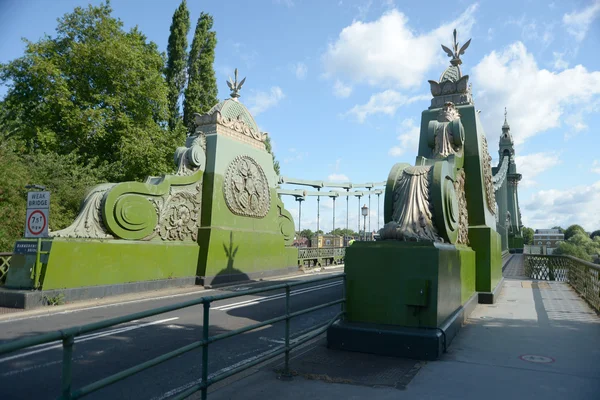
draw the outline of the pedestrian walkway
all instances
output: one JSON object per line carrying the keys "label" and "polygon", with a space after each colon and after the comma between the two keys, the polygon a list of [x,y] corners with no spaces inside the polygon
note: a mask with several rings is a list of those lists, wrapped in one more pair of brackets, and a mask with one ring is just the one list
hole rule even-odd
{"label": "pedestrian walkway", "polygon": [[291,381],[278,381],[275,369],[282,367],[279,362],[257,370],[252,374],[209,393],[210,400],[242,399],[247,400],[282,399],[401,399],[452,399],[461,400],[552,399],[587,400],[600,398],[600,318],[567,283],[538,281],[513,277],[522,275],[523,255],[513,255],[505,271],[506,280],[495,305],[478,305],[446,353],[439,361],[425,362],[329,350],[323,339],[310,349],[295,355],[290,364],[296,375]]}

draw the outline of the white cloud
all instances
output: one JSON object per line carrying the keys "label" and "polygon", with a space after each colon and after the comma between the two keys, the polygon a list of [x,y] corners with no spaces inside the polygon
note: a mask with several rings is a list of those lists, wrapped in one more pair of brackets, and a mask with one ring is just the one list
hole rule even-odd
{"label": "white cloud", "polygon": [[416,156],[419,141],[420,131],[420,127],[416,126],[413,119],[405,119],[401,124],[399,131],[402,133],[396,139],[401,143],[398,145],[393,147],[389,150],[388,154],[394,157],[398,157],[402,155],[406,152],[411,153]]}
{"label": "white cloud", "polygon": [[323,56],[326,77],[337,77],[342,75],[355,82],[365,82],[371,85],[392,85],[406,88],[420,86],[425,79],[425,74],[434,66],[445,64],[444,55],[440,50],[440,43],[449,43],[452,39],[452,30],[456,27],[462,41],[466,41],[474,23],[474,14],[478,4],[474,4],[453,21],[446,23],[431,31],[419,35],[409,26],[406,15],[395,9],[385,12],[378,20],[371,22],[355,21],[341,31],[336,41],[329,44],[328,49]]}
{"label": "white cloud", "polygon": [[553,52],[554,61],[553,62],[554,69],[558,70],[562,70],[568,68],[569,64],[568,62],[563,59],[565,53]]}
{"label": "white cloud", "polygon": [[394,90],[388,89],[389,90],[372,95],[367,103],[362,105],[356,105],[346,113],[349,114],[353,114],[359,122],[363,123],[367,116],[374,114],[381,113],[393,116],[398,108],[403,105],[410,104],[416,101],[424,100],[428,100],[432,97],[428,95],[421,95],[409,97],[402,94]]}
{"label": "white cloud", "polygon": [[277,105],[285,96],[281,88],[277,86],[271,87],[269,92],[260,91],[250,94],[248,99],[249,109],[251,113],[255,116]]}
{"label": "white cloud", "polygon": [[519,186],[525,188],[534,186],[538,183],[533,179],[541,173],[561,163],[560,156],[558,152],[538,152],[538,153],[516,156],[515,159],[517,170],[523,172],[523,178]]}
{"label": "white cloud", "polygon": [[344,84],[343,82],[338,79],[335,83],[333,88],[335,96],[341,98],[345,98],[349,97],[352,92],[352,87]]}
{"label": "white cloud", "polygon": [[533,228],[547,228],[558,225],[563,226],[568,226],[574,224],[578,224],[588,231],[592,231],[600,227],[600,209],[596,206],[600,201],[600,180],[590,185],[579,186],[564,190],[542,190],[532,196],[531,200],[523,206],[528,212],[523,212],[524,224]]}
{"label": "white cloud", "polygon": [[300,62],[292,66],[292,70],[295,74],[296,78],[301,80],[305,78],[306,78],[307,72],[307,68],[306,64]]}
{"label": "white cloud", "polygon": [[348,175],[337,173],[333,173],[328,176],[328,180],[330,181],[337,182],[347,182],[351,180],[346,176]]}
{"label": "white cloud", "polygon": [[594,160],[592,164],[592,167],[590,171],[595,173],[600,174],[600,161],[598,160]]}
{"label": "white cloud", "polygon": [[595,0],[587,7],[581,10],[568,13],[563,15],[563,23],[565,26],[568,33],[575,37],[576,41],[582,41],[585,37],[594,19],[600,15],[600,0]]}
{"label": "white cloud", "polygon": [[508,25],[515,25],[521,28],[521,36],[524,41],[536,41],[541,43],[544,48],[550,45],[550,44],[554,39],[553,31],[554,29],[554,25],[550,23],[544,23],[542,28],[534,19],[529,19],[523,14],[519,19],[509,18],[506,23]]}
{"label": "white cloud", "polygon": [[503,105],[508,107],[508,117],[515,143],[521,144],[531,137],[552,128],[559,127],[562,120],[577,112],[583,112],[581,107],[593,103],[600,93],[600,71],[589,72],[581,65],[558,72],[553,72],[539,68],[532,54],[527,52],[525,45],[519,41],[499,52],[493,51],[482,59],[480,63],[473,68],[474,87],[476,91],[475,97],[478,105],[483,110],[482,115],[486,126],[494,127],[488,135],[491,144],[498,139],[503,118]]}

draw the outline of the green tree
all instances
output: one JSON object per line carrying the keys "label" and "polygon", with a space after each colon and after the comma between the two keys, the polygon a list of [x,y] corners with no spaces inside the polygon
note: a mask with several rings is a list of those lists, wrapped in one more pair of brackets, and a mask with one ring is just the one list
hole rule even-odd
{"label": "green tree", "polygon": [[215,57],[215,49],[217,41],[215,32],[211,31],[213,24],[213,17],[206,13],[202,12],[197,23],[188,62],[188,84],[185,90],[184,107],[184,124],[189,130],[193,130],[194,126],[194,113],[206,113],[218,102],[216,78],[213,66]]}
{"label": "green tree", "polygon": [[302,237],[304,237],[310,239],[314,234],[314,232],[312,230],[308,229],[304,229],[298,234]]}
{"label": "green tree", "polygon": [[15,240],[23,235],[26,215],[26,201],[27,191],[24,186],[31,182],[29,168],[12,149],[7,142],[1,142],[0,147],[0,243],[0,252],[12,252]]}
{"label": "green tree", "polygon": [[558,226],[555,226],[551,228],[554,229],[558,229],[559,231],[559,233],[564,233],[564,229],[562,227]]}
{"label": "green tree", "polygon": [[596,230],[594,231],[590,234],[590,238],[593,239],[597,238],[595,237],[600,237],[600,230]]}
{"label": "green tree", "polygon": [[190,15],[187,7],[186,0],[183,0],[173,15],[167,50],[167,64],[165,74],[168,87],[169,127],[172,131],[181,120],[179,105],[179,100],[182,96],[186,81],[187,47],[187,37],[190,27]]}
{"label": "green tree", "polygon": [[593,257],[597,256],[600,252],[600,236],[592,239],[584,232],[576,231],[576,233],[567,240],[560,243],[553,254],[562,255],[569,255],[588,261],[592,261]]}
{"label": "green tree", "polygon": [[273,157],[273,162],[274,170],[279,177],[280,173],[280,166],[279,161],[275,160],[275,155],[272,149],[271,140],[269,135],[267,135],[265,141],[265,147],[266,151],[270,153]]}
{"label": "green tree", "polygon": [[534,230],[531,228],[527,227],[523,227],[522,232],[522,233],[524,240],[524,244],[530,245],[533,244]]}
{"label": "green tree", "polygon": [[578,233],[583,233],[584,235],[588,235],[587,234],[584,229],[579,225],[575,224],[570,226],[564,231],[564,239],[567,240],[574,236]]}
{"label": "green tree", "polygon": [[136,27],[126,32],[121,21],[111,16],[112,10],[107,2],[98,6],[78,7],[72,12],[59,19],[55,37],[46,36],[36,43],[26,41],[26,50],[22,57],[0,66],[0,82],[9,87],[0,107],[5,111],[0,114],[0,125],[31,154],[37,152],[63,155],[76,154],[78,162],[95,167],[104,166],[109,180],[124,180],[141,179],[148,175],[166,172],[172,168],[172,156],[177,138],[167,132],[167,87],[163,76],[164,60],[154,43],[148,41]]}

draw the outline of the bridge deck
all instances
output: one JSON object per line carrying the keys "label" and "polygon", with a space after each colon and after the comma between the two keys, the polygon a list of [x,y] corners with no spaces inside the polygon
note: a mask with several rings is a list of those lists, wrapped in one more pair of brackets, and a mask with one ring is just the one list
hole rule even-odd
{"label": "bridge deck", "polygon": [[[600,393],[600,318],[577,294],[567,283],[536,281],[523,278],[523,255],[514,255],[507,261],[505,272],[506,280],[496,305],[479,305],[440,361],[426,363],[361,354],[336,352],[326,349],[323,340],[309,351],[296,355],[290,365],[299,374],[291,382],[277,381],[272,365],[259,369],[253,374],[214,391],[209,395],[210,399],[235,399],[242,392],[244,400],[285,399],[399,399],[524,399],[528,398],[576,400],[598,398]],[[315,372],[315,368],[322,368],[324,359],[330,365],[326,372]]]}

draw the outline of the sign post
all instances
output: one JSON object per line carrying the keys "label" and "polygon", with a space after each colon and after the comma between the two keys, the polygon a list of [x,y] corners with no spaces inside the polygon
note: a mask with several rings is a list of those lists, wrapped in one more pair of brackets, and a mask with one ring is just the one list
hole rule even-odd
{"label": "sign post", "polygon": [[40,261],[41,249],[41,239],[48,237],[49,208],[50,204],[50,192],[46,191],[36,191],[32,192],[28,192],[26,224],[25,229],[25,238],[37,238],[36,255],[35,265],[31,272],[31,277],[34,281],[34,287],[38,288],[41,269]]}

